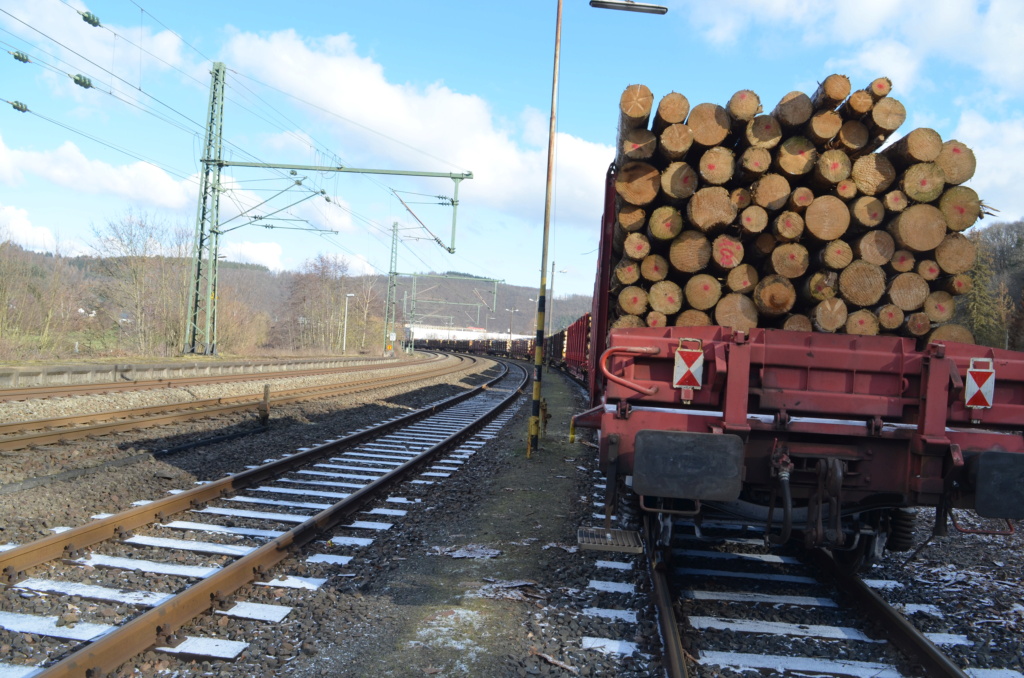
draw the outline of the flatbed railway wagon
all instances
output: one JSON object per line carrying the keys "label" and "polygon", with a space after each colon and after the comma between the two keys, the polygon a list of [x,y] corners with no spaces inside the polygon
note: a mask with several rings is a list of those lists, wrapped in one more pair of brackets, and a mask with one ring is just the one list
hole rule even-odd
{"label": "flatbed railway wagon", "polygon": [[609,329],[610,302],[609,273],[615,263],[612,244],[615,213],[614,164],[608,174],[592,315],[588,372],[592,408],[574,417],[574,425],[598,429],[601,469],[607,475],[610,505],[620,479],[627,475],[642,508],[660,519],[660,541],[666,544],[672,519],[679,515],[765,526],[768,540],[778,543],[801,537],[808,547],[827,547],[837,559],[860,566],[885,549],[906,550],[913,546],[913,507],[936,507],[936,532],[943,535],[950,521],[961,530],[954,510],[971,509],[984,518],[985,529],[998,533],[1013,531],[1012,520],[1024,518],[1024,354],[969,344],[888,336],[864,336],[755,328],[745,333],[721,326]]}

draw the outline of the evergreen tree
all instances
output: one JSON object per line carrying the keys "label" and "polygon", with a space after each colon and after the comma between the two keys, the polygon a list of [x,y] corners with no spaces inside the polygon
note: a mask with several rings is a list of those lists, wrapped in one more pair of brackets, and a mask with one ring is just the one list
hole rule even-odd
{"label": "evergreen tree", "polygon": [[993,255],[989,244],[975,232],[971,237],[977,248],[977,256],[974,268],[971,273],[973,280],[973,290],[967,295],[966,306],[966,323],[978,344],[1000,348],[1004,347],[1006,340],[1006,326],[1003,320],[1004,316],[994,278],[993,263]]}

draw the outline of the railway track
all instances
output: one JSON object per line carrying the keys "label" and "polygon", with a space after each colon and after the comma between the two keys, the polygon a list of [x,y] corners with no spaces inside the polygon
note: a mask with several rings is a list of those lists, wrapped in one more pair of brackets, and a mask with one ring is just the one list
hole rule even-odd
{"label": "railway track", "polygon": [[841,573],[828,556],[816,551],[811,559],[766,550],[762,533],[729,525],[708,523],[699,529],[690,524],[675,534],[670,582],[679,599],[686,644],[698,663],[690,675],[709,676],[728,670],[737,672],[756,671],[763,675],[801,674],[900,678],[906,676],[964,677],[969,676],[1021,676],[1016,672],[960,668],[946,653],[974,643],[967,636],[950,631],[951,619],[944,630],[924,633],[907,617],[927,614],[942,627],[942,613],[933,605],[905,606],[902,612],[887,603],[882,594],[887,588],[901,586],[894,581],[865,579]]}
{"label": "railway track", "polygon": [[476,362],[476,358],[462,356],[448,360],[456,360],[455,364],[435,365],[435,359],[416,364],[417,369],[409,373],[383,378],[377,376],[373,378],[321,386],[279,390],[265,398],[265,394],[252,394],[138,408],[45,419],[0,424],[0,450],[16,450],[38,445],[143,428],[264,408],[301,402],[314,399],[340,396],[382,387],[400,385],[442,376],[466,369]]}
{"label": "railway track", "polygon": [[[483,385],[466,393],[239,473],[31,543],[0,553],[0,565],[5,581],[0,622],[6,633],[31,634],[42,639],[19,664],[0,665],[0,676],[104,676],[147,649],[227,661],[245,649],[245,639],[190,635],[189,628],[221,628],[217,623],[197,623],[211,614],[258,624],[278,624],[290,614],[288,606],[265,602],[265,588],[300,591],[323,585],[323,576],[345,566],[372,539],[354,534],[371,534],[406,513],[402,508],[374,508],[366,520],[352,518],[372,500],[378,500],[404,480],[417,486],[439,482],[452,473],[501,426],[491,421],[519,394],[528,377],[525,368],[502,364],[502,372]],[[130,609],[121,625],[102,624],[96,613],[52,618],[33,613],[33,601],[42,596],[59,596],[77,611],[76,601],[86,600]],[[409,500],[392,496],[387,506],[401,506]],[[452,452],[444,461],[432,461],[442,452]]]}
{"label": "railway track", "polygon": [[243,382],[349,373],[370,370],[399,368],[407,365],[409,361],[394,360],[390,361],[376,361],[371,364],[319,369],[265,372],[231,375],[218,375],[110,382],[53,385],[45,386],[10,388],[0,389],[0,402],[82,395],[90,395],[167,388],[186,388],[191,386]]}

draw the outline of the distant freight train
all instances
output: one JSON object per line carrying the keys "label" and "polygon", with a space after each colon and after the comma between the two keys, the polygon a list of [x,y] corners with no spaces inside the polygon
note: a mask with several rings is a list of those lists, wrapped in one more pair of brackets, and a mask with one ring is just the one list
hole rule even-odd
{"label": "distant freight train", "polygon": [[[772,544],[799,538],[809,547],[827,547],[841,564],[854,568],[871,562],[884,551],[913,548],[913,508],[936,507],[935,533],[943,534],[949,523],[962,530],[953,510],[973,509],[981,516],[1006,522],[969,530],[1008,534],[1024,515],[1024,354],[951,341],[927,341],[898,336],[869,336],[755,328],[743,332],[720,326],[639,327],[611,329],[610,274],[614,265],[614,168],[609,172],[593,311],[546,341],[547,362],[561,367],[589,385],[590,409],[574,417],[574,426],[597,428],[602,471],[608,476],[606,504],[613,506],[625,475],[643,510],[656,514],[661,527],[650,546],[668,546],[674,516],[763,525]],[[532,341],[461,344],[450,349],[532,359]]]}

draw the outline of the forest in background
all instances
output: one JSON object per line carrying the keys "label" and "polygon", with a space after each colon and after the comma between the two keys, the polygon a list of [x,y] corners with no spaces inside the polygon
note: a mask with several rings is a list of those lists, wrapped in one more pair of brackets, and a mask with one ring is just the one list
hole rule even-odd
{"label": "forest in background", "polygon": [[[0,361],[110,357],[173,357],[181,354],[185,323],[192,229],[170,227],[146,216],[130,213],[94,229],[91,254],[76,256],[31,252],[10,241],[0,223]],[[322,254],[305,262],[299,271],[272,271],[264,266],[220,261],[218,296],[218,353],[226,356],[317,355],[358,354],[382,353],[388,276],[351,275],[348,261],[341,255]],[[454,328],[481,327],[495,332],[534,333],[537,289],[498,284],[496,299],[493,282],[455,271],[398,277],[396,293],[396,333],[408,319],[420,324]],[[574,295],[555,298],[553,320],[557,331],[590,309],[590,296]],[[348,302],[347,339],[344,335],[346,298]]]}

